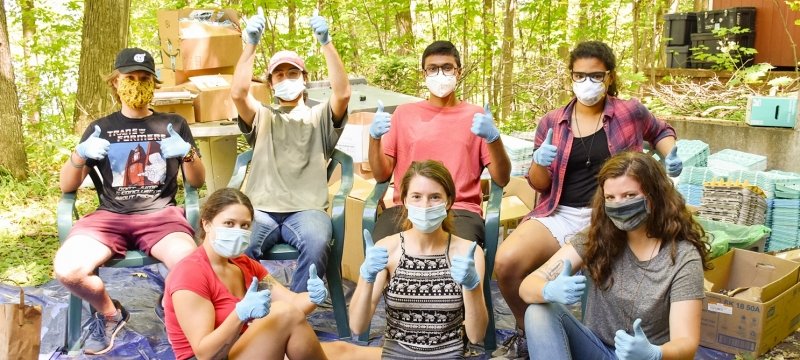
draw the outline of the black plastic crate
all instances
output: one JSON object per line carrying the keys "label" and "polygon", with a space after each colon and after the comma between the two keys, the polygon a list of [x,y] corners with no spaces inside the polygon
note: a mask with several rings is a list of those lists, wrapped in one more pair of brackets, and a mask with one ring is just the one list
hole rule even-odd
{"label": "black plastic crate", "polygon": [[684,45],[682,46],[666,46],[667,64],[667,68],[689,68],[690,50],[690,45]]}
{"label": "black plastic crate", "polygon": [[[691,34],[691,45],[690,52],[695,53],[701,52],[696,49],[702,46],[707,47],[702,52],[709,54],[717,54],[721,52],[720,48],[720,42],[722,39],[717,37],[713,34],[703,33],[698,33],[694,34]],[[741,47],[754,48],[755,33],[746,33],[745,34],[729,35],[725,37],[723,41],[734,41]],[[713,63],[700,61],[692,58],[690,62],[690,67],[695,68],[711,68]],[[753,55],[742,56],[742,62],[746,62],[753,59]]]}
{"label": "black plastic crate", "polygon": [[667,46],[673,46],[686,45],[690,44],[690,34],[697,32],[697,26],[698,22],[696,14],[692,12],[688,13],[670,14],[664,15],[665,25],[664,30],[665,34],[664,35],[667,39]]}
{"label": "black plastic crate", "polygon": [[753,7],[738,7],[726,9],[707,11],[697,13],[697,33],[712,33],[714,29],[739,27],[743,29],[749,29],[752,33],[755,29],[755,13],[756,9]]}

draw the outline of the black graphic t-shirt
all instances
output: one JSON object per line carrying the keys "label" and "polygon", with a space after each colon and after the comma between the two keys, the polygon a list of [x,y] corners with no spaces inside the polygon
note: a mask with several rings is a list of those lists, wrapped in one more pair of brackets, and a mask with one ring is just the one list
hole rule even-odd
{"label": "black graphic t-shirt", "polygon": [[102,189],[98,189],[100,196],[100,204],[98,209],[123,214],[146,214],[160,210],[169,205],[175,205],[175,197],[177,190],[177,178],[181,163],[181,158],[164,159],[160,150],[160,141],[168,137],[167,125],[171,123],[175,132],[184,140],[196,148],[195,142],[188,125],[182,117],[176,114],[155,112],[150,116],[140,119],[127,118],[118,111],[91,123],[84,132],[81,143],[94,133],[95,124],[101,128],[100,137],[111,142],[107,157],[101,160],[87,159],[87,165],[98,169],[103,181]]}

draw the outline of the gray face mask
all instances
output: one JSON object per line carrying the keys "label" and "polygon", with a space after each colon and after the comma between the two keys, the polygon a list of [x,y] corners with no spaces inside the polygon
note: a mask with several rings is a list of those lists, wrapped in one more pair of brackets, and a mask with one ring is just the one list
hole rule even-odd
{"label": "gray face mask", "polygon": [[606,201],[605,206],[605,210],[607,215],[618,229],[625,231],[631,231],[641,226],[648,217],[649,213],[647,202],[645,197],[638,197],[632,199],[619,202],[610,202]]}

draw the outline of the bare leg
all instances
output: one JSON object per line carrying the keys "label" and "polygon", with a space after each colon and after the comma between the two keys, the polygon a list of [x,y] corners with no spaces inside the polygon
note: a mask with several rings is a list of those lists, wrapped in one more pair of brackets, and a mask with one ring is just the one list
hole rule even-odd
{"label": "bare leg", "polygon": [[100,313],[107,316],[112,316],[116,313],[116,309],[104,286],[102,279],[94,274],[94,270],[111,258],[113,254],[107,246],[88,236],[78,235],[67,239],[57,252],[54,261],[54,270],[56,277],[69,291],[87,302]]}
{"label": "bare leg", "polygon": [[560,244],[546,227],[539,220],[531,219],[523,223],[506,239],[502,242],[497,251],[495,263],[495,271],[497,275],[499,288],[505,300],[513,314],[518,328],[522,329],[527,305],[519,296],[519,287],[525,277],[545,263],[560,248]]}
{"label": "bare leg", "polygon": [[292,305],[285,302],[278,301],[271,304],[269,316],[253,321],[250,326],[234,344],[229,354],[229,359],[284,359],[284,355],[291,359],[318,359],[323,360],[327,359],[316,335],[306,320],[305,314]]}
{"label": "bare leg", "polygon": [[189,234],[182,232],[175,232],[167,235],[154,245],[151,249],[151,255],[163,263],[167,268],[171,268],[181,260],[195,250],[197,247],[193,239]]}
{"label": "bare leg", "polygon": [[378,347],[360,346],[342,341],[335,341],[333,342],[323,342],[321,345],[328,359],[333,360],[378,360],[381,358],[382,348]]}

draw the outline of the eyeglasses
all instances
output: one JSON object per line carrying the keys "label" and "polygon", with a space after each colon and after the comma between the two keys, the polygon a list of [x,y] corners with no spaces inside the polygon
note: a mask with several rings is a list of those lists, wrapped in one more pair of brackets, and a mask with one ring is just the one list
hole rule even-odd
{"label": "eyeglasses", "polygon": [[427,77],[429,77],[438,75],[440,71],[445,75],[450,76],[454,75],[457,68],[450,64],[446,64],[441,66],[433,65],[428,65],[423,69]]}
{"label": "eyeglasses", "polygon": [[580,72],[571,72],[571,77],[573,81],[579,83],[584,82],[588,77],[592,83],[600,83],[604,81],[606,76],[610,71],[607,71],[601,72],[594,72],[590,73]]}
{"label": "eyeglasses", "polygon": [[301,70],[297,69],[288,69],[290,70],[286,70],[274,71],[272,74],[272,78],[276,80],[282,80],[286,78],[294,80],[294,79],[298,79],[302,76],[303,72]]}

